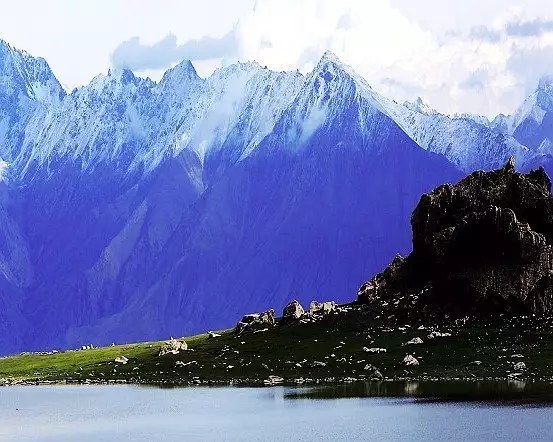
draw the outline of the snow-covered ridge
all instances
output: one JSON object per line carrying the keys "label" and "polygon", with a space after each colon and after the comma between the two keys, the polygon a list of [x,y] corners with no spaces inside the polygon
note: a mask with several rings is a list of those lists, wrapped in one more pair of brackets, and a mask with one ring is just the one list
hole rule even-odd
{"label": "snow-covered ridge", "polygon": [[540,79],[536,89],[511,116],[499,115],[491,124],[493,128],[515,139],[537,155],[553,155],[553,78],[549,76],[545,76]]}
{"label": "snow-covered ridge", "polygon": [[[340,119],[353,100],[361,100],[365,120],[376,111],[391,117],[421,148],[444,155],[463,171],[497,167],[513,154],[520,164],[528,162],[534,154],[513,136],[520,122],[529,118],[541,125],[545,114],[543,108],[552,89],[550,80],[542,80],[537,92],[512,116],[490,122],[485,118],[467,114],[443,115],[419,99],[401,105],[380,95],[359,75],[328,50],[306,78],[297,72],[275,72],[260,66],[256,62],[238,63],[217,69],[208,79],[200,79],[190,61],[184,61],[166,72],[159,82],[137,77],[129,70],[113,71],[97,76],[87,85],[67,95],[43,59],[35,58],[4,43],[0,43],[0,86],[10,93],[10,102],[0,93],[0,155],[11,164],[12,174],[22,180],[31,171],[45,166],[53,173],[52,162],[61,159],[77,162],[83,170],[91,170],[101,163],[115,163],[123,172],[137,170],[152,171],[167,158],[179,155],[185,148],[195,153],[201,163],[223,150],[227,162],[241,161],[252,153],[265,137],[271,133],[280,118],[295,100],[303,100],[293,117],[301,123],[288,141],[300,144],[311,136],[324,121]],[[19,103],[17,115],[6,116],[15,95],[21,93],[26,97]],[[551,144],[542,142],[539,152],[546,152]],[[359,120],[359,129],[367,131],[366,122]]]}
{"label": "snow-covered ridge", "polygon": [[4,161],[12,163],[21,150],[22,141],[25,137],[25,132],[29,122],[35,115],[46,112],[47,109],[53,109],[57,107],[65,96],[65,92],[57,80],[44,59],[33,57],[23,51],[19,51],[0,39],[0,156]]}
{"label": "snow-covered ridge", "polygon": [[[276,72],[263,68],[256,63],[239,63],[218,69],[206,80],[200,78],[188,60],[167,71],[159,83],[134,76],[130,70],[111,71],[106,75],[98,75],[87,86],[76,89],[58,103],[31,117],[25,126],[25,133],[12,167],[23,179],[28,172],[39,165],[49,166],[54,159],[65,158],[79,162],[83,170],[92,169],[100,162],[117,162],[123,168],[153,171],[165,158],[179,154],[184,149],[193,150],[202,162],[209,153],[228,145],[237,150],[234,155],[236,161],[245,158],[272,129],[280,114],[294,98],[303,82],[303,76],[296,72]],[[125,163],[121,164],[120,158],[125,158]],[[36,93],[32,98],[39,100]]]}
{"label": "snow-covered ridge", "polygon": [[0,86],[2,86],[2,95],[10,95],[22,92],[26,97],[40,103],[47,105],[56,105],[64,98],[65,92],[53,74],[46,61],[41,57],[36,58],[25,52],[14,48],[3,40],[0,40]]}
{"label": "snow-covered ridge", "polygon": [[406,101],[404,104],[405,107],[412,111],[419,112],[428,115],[436,115],[440,113],[429,105],[425,103],[421,97],[419,97],[413,102]]}

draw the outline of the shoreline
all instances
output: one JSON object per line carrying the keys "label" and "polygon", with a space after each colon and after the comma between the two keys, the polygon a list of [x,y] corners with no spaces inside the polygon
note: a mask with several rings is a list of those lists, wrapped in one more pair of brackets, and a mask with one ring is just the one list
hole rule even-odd
{"label": "shoreline", "polygon": [[[484,323],[477,319],[457,321],[390,319],[365,306],[350,306],[346,311],[336,310],[317,319],[276,324],[259,332],[249,331],[238,333],[232,330],[203,334],[171,341],[149,342],[43,354],[26,354],[0,359],[0,386],[123,385],[151,386],[164,388],[198,386],[270,387],[275,386],[310,387],[361,384],[388,385],[395,382],[501,382],[553,383],[553,318],[503,317],[494,323]],[[162,353],[176,343],[179,348]]]}
{"label": "shoreline", "polygon": [[118,379],[111,379],[106,381],[90,380],[81,381],[73,379],[59,380],[15,380],[9,383],[0,383],[0,387],[18,387],[51,386],[61,387],[66,386],[105,386],[122,385],[152,387],[184,388],[189,387],[226,387],[249,388],[296,387],[315,387],[346,386],[354,384],[362,384],[381,385],[406,382],[437,383],[457,383],[461,384],[474,383],[524,383],[539,384],[544,383],[553,384],[553,378],[511,378],[507,377],[483,378],[466,377],[462,378],[418,377],[406,377],[404,378],[388,378],[378,381],[372,381],[368,379],[347,379],[349,378],[331,380],[327,379],[319,380],[314,379],[277,382],[278,383],[267,384],[265,379],[251,380],[232,379],[227,381],[220,381],[200,380],[200,382],[189,381],[177,382],[172,380],[153,382],[136,382],[132,380]]}

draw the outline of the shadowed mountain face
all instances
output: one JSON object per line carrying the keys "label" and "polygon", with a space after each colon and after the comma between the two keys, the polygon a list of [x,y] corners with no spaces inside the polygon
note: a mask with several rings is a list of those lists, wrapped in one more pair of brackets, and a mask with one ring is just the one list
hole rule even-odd
{"label": "shadowed mountain face", "polygon": [[[274,151],[273,140],[266,139],[255,154],[231,170],[215,185],[204,193],[189,216],[184,217],[175,234],[154,262],[150,273],[141,278],[142,285],[132,291],[130,305],[119,315],[102,320],[94,329],[93,336],[111,336],[118,331],[126,340],[139,339],[154,324],[154,330],[173,335],[184,327],[189,330],[229,325],[244,312],[283,306],[293,297],[304,303],[317,299],[349,300],[366,273],[380,267],[398,250],[408,251],[408,216],[422,192],[431,188],[433,183],[454,180],[461,176],[444,158],[424,152],[386,117],[381,116],[374,130],[385,135],[365,143],[353,134],[338,147],[334,127],[322,128],[298,152]],[[135,317],[148,314],[149,323],[136,323]]]}
{"label": "shadowed mountain face", "polygon": [[[313,299],[347,301],[365,277],[383,267],[395,253],[410,251],[409,217],[421,194],[444,182],[455,182],[476,163],[488,168],[509,153],[524,158],[524,166],[545,160],[543,153],[525,156],[528,149],[488,126],[469,120],[450,120],[441,114],[424,114],[381,97],[361,78],[328,52],[309,76],[266,70],[254,63],[241,63],[220,69],[207,79],[200,79],[188,61],[169,70],[158,84],[135,76],[130,71],[110,72],[66,96],[46,64],[1,43],[3,62],[0,78],[11,87],[9,96],[24,96],[25,107],[14,108],[13,99],[0,100],[0,353],[25,350],[161,338],[231,325],[243,312],[281,307],[293,297],[305,303]],[[475,149],[477,159],[470,158],[470,146],[478,139],[486,139],[483,149]],[[449,133],[441,143],[439,133]]]}

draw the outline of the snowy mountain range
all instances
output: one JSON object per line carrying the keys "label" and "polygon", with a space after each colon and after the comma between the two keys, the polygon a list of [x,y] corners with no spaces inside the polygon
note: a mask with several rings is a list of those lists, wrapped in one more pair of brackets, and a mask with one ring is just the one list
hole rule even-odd
{"label": "snowy mountain range", "polygon": [[399,104],[382,96],[334,55],[328,51],[311,73],[275,72],[254,63],[239,63],[218,69],[207,79],[200,78],[188,60],[168,70],[158,83],[124,70],[97,76],[90,84],[66,94],[45,61],[33,57],[0,41],[0,354],[18,351],[161,338],[232,325],[242,313],[274,307],[278,309],[294,297],[305,303],[313,299],[350,300],[360,284],[386,264],[396,252],[407,253],[410,246],[409,217],[421,194],[442,183],[455,181],[471,170],[496,168],[512,155],[521,170],[543,164],[552,171],[553,83],[544,78],[535,93],[510,117],[500,116],[493,121],[472,115],[442,115],[421,101]]}

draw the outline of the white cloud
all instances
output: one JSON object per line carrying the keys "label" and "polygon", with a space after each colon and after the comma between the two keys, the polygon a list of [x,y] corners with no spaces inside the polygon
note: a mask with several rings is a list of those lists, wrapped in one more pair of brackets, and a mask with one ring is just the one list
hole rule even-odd
{"label": "white cloud", "polygon": [[201,39],[206,36],[221,36],[230,31],[241,15],[253,7],[253,0],[89,0],[18,0],[9,2],[3,2],[0,17],[0,37],[17,47],[46,59],[62,83],[69,88],[86,84],[98,73],[105,72],[110,68],[112,51],[122,42],[138,36],[142,45],[150,45],[161,40],[169,34],[175,35],[179,42]]}
{"label": "white cloud", "polygon": [[[341,56],[346,62],[372,69],[375,65],[389,66],[403,58],[410,57],[413,51],[428,48],[432,40],[430,34],[411,23],[397,10],[391,8],[387,0],[373,0],[369,2],[361,0],[345,0],[338,2],[331,0],[259,0],[256,9],[240,19],[243,42],[243,57],[258,59],[260,63],[275,67],[292,69],[296,68],[299,60],[306,62],[304,55],[307,51],[312,54],[311,63],[315,63],[320,55],[329,49]],[[264,39],[272,42],[271,48],[261,48],[259,44]]]}
{"label": "white cloud", "polygon": [[[512,112],[522,101],[526,93],[535,86],[547,63],[536,61],[541,55],[545,56],[552,51],[544,51],[553,36],[553,22],[544,13],[539,19],[507,1],[500,4],[495,0],[483,7],[484,16],[480,15],[476,0],[449,2],[427,0],[417,1],[418,14],[426,14],[427,19],[417,19],[401,0],[343,0],[339,2],[332,0],[259,0],[255,9],[241,17],[241,57],[256,60],[274,69],[299,69],[307,73],[325,50],[330,49],[368,80],[374,88],[399,101],[412,100],[419,96],[441,111],[451,113],[468,111],[493,117],[500,112]],[[433,14],[430,8],[435,8],[438,13],[449,15],[450,26],[456,11],[461,14],[461,29],[450,27],[444,32],[439,26],[430,26],[428,21]],[[546,2],[530,0],[528,10],[534,12],[542,9]],[[513,56],[521,60],[535,60],[515,71]],[[271,41],[271,47],[261,46],[260,41]],[[540,47],[540,52],[528,52],[534,46]],[[526,48],[522,56],[520,48]]]}
{"label": "white cloud", "polygon": [[166,69],[172,65],[186,59],[198,61],[237,56],[239,47],[235,27],[232,30],[221,37],[204,36],[200,39],[192,39],[178,45],[177,37],[173,34],[168,35],[158,42],[150,45],[142,43],[139,37],[134,37],[121,43],[115,50],[111,57],[112,65],[116,68],[126,68],[135,71]]}

